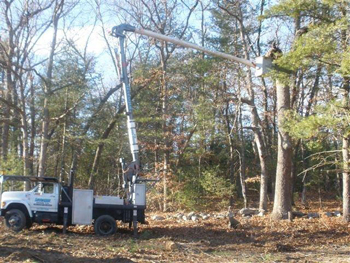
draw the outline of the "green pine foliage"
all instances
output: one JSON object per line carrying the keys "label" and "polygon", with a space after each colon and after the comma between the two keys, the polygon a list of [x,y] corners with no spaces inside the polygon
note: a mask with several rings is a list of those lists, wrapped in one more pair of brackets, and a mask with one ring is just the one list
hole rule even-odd
{"label": "green pine foliage", "polygon": [[[307,86],[320,96],[317,100],[317,105],[313,105],[309,116],[305,118],[305,111],[295,108],[286,114],[283,126],[296,141],[301,139],[306,155],[298,161],[307,165],[307,170],[298,169],[299,178],[307,173],[308,178],[306,186],[318,187],[322,184],[327,187],[324,183],[325,174],[321,171],[327,170],[327,177],[335,186],[336,176],[335,170],[341,168],[338,143],[342,137],[349,135],[349,120],[350,113],[349,109],[343,102],[349,98],[344,97],[342,90],[349,75],[349,50],[347,37],[349,25],[349,19],[344,10],[348,9],[349,5],[347,1],[325,0],[300,0],[296,1],[282,0],[265,13],[264,18],[283,19],[290,19],[290,24],[299,19],[302,29],[296,35],[293,45],[275,63],[282,68],[288,69],[297,76],[303,78]],[[328,82],[324,79],[319,82],[315,83],[315,71],[324,76],[328,75]],[[291,87],[295,84],[296,80],[289,78],[287,82]],[[319,85],[315,88],[312,87],[312,83]],[[304,87],[304,94],[307,94]],[[325,92],[329,96],[324,96]]]}
{"label": "green pine foliage", "polygon": [[293,111],[290,111],[285,118],[283,126],[286,128],[293,137],[303,139],[308,139],[315,138],[318,136],[324,136],[325,135],[334,136],[336,133],[338,136],[348,132],[350,127],[349,121],[350,113],[348,110],[343,108],[340,102],[335,101],[331,101],[325,106],[320,106],[316,107],[314,114],[306,118],[301,117],[300,115]]}

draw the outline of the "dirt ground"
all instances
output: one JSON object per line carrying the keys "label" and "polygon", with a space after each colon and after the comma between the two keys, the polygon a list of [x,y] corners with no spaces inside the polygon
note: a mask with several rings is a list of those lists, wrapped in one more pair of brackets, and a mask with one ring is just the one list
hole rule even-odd
{"label": "dirt ground", "polygon": [[35,226],[18,234],[9,232],[4,226],[3,222],[0,222],[0,262],[7,262],[167,262],[350,262],[350,224],[342,223],[341,218],[321,216],[317,219],[300,218],[291,222],[287,221],[277,222],[271,221],[269,216],[247,218],[237,217],[241,224],[235,229],[228,229],[228,218],[200,220],[195,222],[179,220],[169,218],[175,213],[157,214],[166,218],[165,220],[157,221],[151,219],[153,213],[147,213],[148,225],[141,225],[138,239],[132,238],[132,232],[126,224],[119,224],[118,234],[110,237],[99,237],[94,235],[92,227],[71,227],[66,235],[62,235],[62,228],[58,226]]}

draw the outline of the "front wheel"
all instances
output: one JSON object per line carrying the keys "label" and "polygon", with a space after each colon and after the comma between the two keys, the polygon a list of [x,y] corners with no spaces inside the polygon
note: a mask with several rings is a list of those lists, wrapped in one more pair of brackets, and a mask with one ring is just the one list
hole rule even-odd
{"label": "front wheel", "polygon": [[18,232],[25,228],[27,224],[25,215],[21,210],[17,209],[12,209],[8,211],[7,211],[5,215],[5,221],[7,228],[15,232]]}
{"label": "front wheel", "polygon": [[94,230],[97,235],[105,236],[115,234],[116,230],[116,222],[114,218],[108,215],[103,215],[99,217],[98,217],[94,225]]}

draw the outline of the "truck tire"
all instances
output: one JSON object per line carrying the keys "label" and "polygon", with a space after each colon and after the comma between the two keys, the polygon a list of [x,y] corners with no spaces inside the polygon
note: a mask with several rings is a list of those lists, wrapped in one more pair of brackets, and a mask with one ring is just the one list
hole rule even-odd
{"label": "truck tire", "polygon": [[12,209],[8,211],[7,211],[5,215],[5,221],[6,227],[15,232],[18,232],[25,228],[27,223],[25,214],[20,210],[18,209]]}
{"label": "truck tire", "polygon": [[94,225],[94,230],[97,235],[105,236],[115,234],[117,228],[116,226],[116,222],[114,218],[108,215],[103,215],[99,217],[98,217]]}

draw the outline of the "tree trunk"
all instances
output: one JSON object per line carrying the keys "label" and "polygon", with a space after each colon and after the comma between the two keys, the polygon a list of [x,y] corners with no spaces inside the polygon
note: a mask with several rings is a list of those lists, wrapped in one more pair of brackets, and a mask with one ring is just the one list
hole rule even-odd
{"label": "tree trunk", "polygon": [[[229,163],[230,174],[229,176],[231,185],[233,186],[235,183],[234,166],[234,150],[233,139],[231,135],[229,138],[230,157],[230,165]],[[233,206],[234,204],[234,197],[233,192],[230,198],[230,206]]]}
{"label": "tree trunk", "polygon": [[31,123],[30,132],[31,136],[29,150],[29,174],[30,176],[34,176],[34,154],[35,147],[36,127],[36,123],[35,118],[36,120],[35,103],[35,91],[33,83],[33,79],[31,76],[30,83],[30,115]]}
{"label": "tree trunk", "polygon": [[274,204],[272,214],[272,218],[276,220],[287,218],[288,212],[290,212],[292,208],[291,197],[291,179],[292,151],[290,137],[287,131],[284,130],[283,126],[283,122],[284,116],[286,111],[290,109],[290,94],[289,87],[285,85],[277,80],[276,86],[277,90],[277,104],[278,126],[279,130],[278,135],[278,155],[277,159],[276,180],[275,189]]}
{"label": "tree trunk", "polygon": [[301,200],[301,204],[305,206],[307,203],[307,198],[306,200],[307,196],[306,197],[307,189],[307,172],[304,176],[303,183],[302,193]]}
{"label": "tree trunk", "polygon": [[[246,76],[247,84],[247,88],[249,96],[249,105],[250,109],[252,126],[254,134],[254,140],[257,146],[260,165],[260,190],[259,209],[265,211],[267,210],[267,193],[268,179],[267,160],[267,156],[266,143],[263,136],[260,118],[255,104],[255,93],[253,88],[252,75],[251,70],[249,69]],[[242,18],[238,20],[239,23],[240,37],[243,43],[243,48],[245,56],[245,59],[250,60],[249,49],[248,44],[246,40],[246,36],[247,32],[243,23],[244,16],[243,15],[242,7],[243,6],[239,5],[239,10],[240,18]]]}
{"label": "tree trunk", "polygon": [[[261,171],[260,180],[260,191],[259,206],[259,210],[262,211],[267,211],[267,206],[268,196],[267,192],[268,184],[268,176],[267,171],[266,162],[264,154],[259,151],[259,155]],[[259,150],[259,145],[258,148]]]}
{"label": "tree trunk", "polygon": [[[349,142],[350,138],[349,131],[345,130],[343,135],[342,144],[343,170],[343,219],[346,223],[350,221],[350,184],[349,165],[350,167],[349,158]],[[345,75],[343,83],[343,107],[349,110],[350,104],[350,100],[349,96],[350,92],[350,79],[348,75]],[[341,30],[342,47],[344,53],[348,51],[349,30],[345,29]],[[344,4],[341,8],[342,15],[345,20],[348,14],[347,4]]]}
{"label": "tree trunk", "polygon": [[349,165],[349,142],[350,136],[348,136],[343,138],[342,142],[343,144],[342,148],[343,162],[343,219],[346,223],[350,221],[350,186]]}
{"label": "tree trunk", "polygon": [[258,113],[255,105],[254,103],[251,107],[251,112],[252,126],[254,130],[254,140],[256,144],[257,147],[260,166],[260,191],[259,206],[259,210],[266,211],[267,211],[267,190],[268,182],[267,159],[267,154],[266,145],[264,141],[262,132],[261,127],[259,124],[260,121]]}
{"label": "tree trunk", "polygon": [[243,124],[242,119],[242,108],[240,107],[239,115],[240,135],[241,146],[240,149],[240,180],[242,192],[242,194],[244,202],[244,208],[247,208],[248,204],[247,196],[246,194],[245,175],[246,166],[245,163],[245,142],[243,132],[243,127],[242,129]]}
{"label": "tree trunk", "polygon": [[[63,125],[62,143],[61,148],[61,156],[60,165],[59,180],[61,183],[64,179],[65,163],[65,157],[66,143],[66,139],[67,121],[67,116],[65,116],[65,119]],[[66,88],[65,101],[65,112],[67,112],[68,108],[68,88]]]}
{"label": "tree trunk", "polygon": [[162,125],[164,141],[163,166],[163,211],[166,212],[167,210],[167,177],[169,170],[170,144],[169,140],[168,121],[168,86],[166,77],[167,63],[167,58],[165,54],[166,50],[165,49],[164,43],[162,43],[161,52],[162,79],[162,115],[163,123]]}
{"label": "tree trunk", "polygon": [[[306,200],[307,186],[308,180],[307,173],[309,172],[305,172],[303,178],[302,182],[303,184],[302,192],[301,203],[304,205],[306,205],[307,201]],[[301,142],[301,152],[302,162],[303,170],[305,171],[307,168],[308,167],[306,162],[307,162],[306,158],[305,157],[305,150],[304,145],[302,140]]]}
{"label": "tree trunk", "polygon": [[163,174],[163,211],[166,212],[167,210],[167,175],[169,167],[169,151],[166,151],[164,154]]}
{"label": "tree trunk", "polygon": [[45,175],[45,168],[47,156],[48,136],[49,123],[50,119],[49,117],[48,100],[47,95],[45,95],[43,109],[43,116],[41,132],[41,139],[40,152],[39,159],[38,176],[40,177],[44,177]]}
{"label": "tree trunk", "polygon": [[301,144],[301,140],[298,140],[298,141],[295,146],[295,143],[292,148],[292,155],[291,174],[291,201],[293,206],[295,204],[294,195],[295,190],[295,186],[297,179],[297,175],[298,171],[297,168],[298,162],[298,158],[300,151]]}
{"label": "tree trunk", "polygon": [[[15,46],[14,42],[15,34],[9,18],[10,16],[10,8],[7,8],[5,12],[7,16],[5,20],[7,25],[8,33],[8,37],[7,44],[8,46],[6,51],[7,55],[7,59],[4,63],[5,67],[4,69],[5,73],[5,86],[6,90],[4,93],[7,102],[12,104],[12,99],[11,94],[14,88],[14,82],[12,76],[13,60],[15,56],[14,52]],[[11,114],[9,105],[5,105],[4,110],[4,116],[5,120],[3,128],[2,137],[2,156],[3,162],[7,160],[9,146],[10,124],[9,125]]]}
{"label": "tree trunk", "polygon": [[[93,165],[90,173],[89,182],[89,188],[92,189],[94,188],[94,178],[97,172],[100,158],[101,155],[104,147],[104,142],[100,142],[95,152],[95,155]],[[116,115],[111,122],[108,125],[100,139],[104,140],[108,138],[110,133],[113,129],[117,121],[116,119],[117,117]]]}
{"label": "tree trunk", "polygon": [[48,132],[49,128],[50,119],[49,108],[49,98],[51,94],[52,83],[52,79],[54,56],[56,48],[57,36],[58,28],[58,24],[63,8],[64,0],[60,0],[62,1],[57,1],[54,9],[53,20],[53,33],[48,63],[47,68],[47,72],[46,79],[44,85],[44,96],[43,111],[43,115],[41,133],[41,142],[39,160],[38,176],[42,178],[45,174],[45,169],[47,157],[47,151],[49,136]]}
{"label": "tree trunk", "polygon": [[[342,142],[342,150],[343,170],[343,174],[342,172],[343,178],[343,219],[346,223],[350,221],[350,181],[349,168],[350,164],[349,159],[349,144],[350,136],[348,131],[345,131],[345,134],[343,135]],[[350,105],[349,95],[350,91],[350,78],[346,77],[344,77],[343,92],[343,107],[348,109]]]}
{"label": "tree trunk", "polygon": [[[3,126],[2,135],[2,146],[1,144],[2,152],[2,157],[3,161],[6,161],[7,159],[9,144],[10,118],[10,108],[7,104],[4,107],[4,117],[5,121]],[[11,91],[13,88],[13,84],[11,74],[11,63],[6,70],[6,91],[4,91],[4,94],[7,102],[11,103],[12,98],[11,97]]]}
{"label": "tree trunk", "polygon": [[[12,112],[12,120],[11,122],[13,123],[11,140],[13,147],[15,153],[18,153],[19,156],[23,157],[23,144],[21,143],[21,139],[18,131],[21,123],[21,119],[18,107],[15,107]],[[18,105],[19,103],[17,89],[18,83],[15,82],[21,81],[15,78],[14,77],[11,93],[12,91],[12,102],[14,105]]]}
{"label": "tree trunk", "polygon": [[[232,133],[233,127],[231,127],[229,109],[229,102],[227,102],[225,112],[225,117],[227,132],[229,143],[229,157],[230,155],[229,162],[229,176],[230,182],[232,186],[235,184],[234,163],[234,153],[235,151],[233,134]],[[233,206],[234,204],[234,197],[233,192],[232,195],[230,197],[230,206]]]}
{"label": "tree trunk", "polygon": [[[23,175],[26,176],[30,173],[29,151],[28,126],[26,111],[26,101],[24,87],[23,83],[20,81],[20,95],[22,110],[21,114],[22,134],[22,148],[23,146],[22,156],[24,165],[23,170]],[[30,184],[26,181],[24,185],[26,190],[27,192],[30,188]]]}

